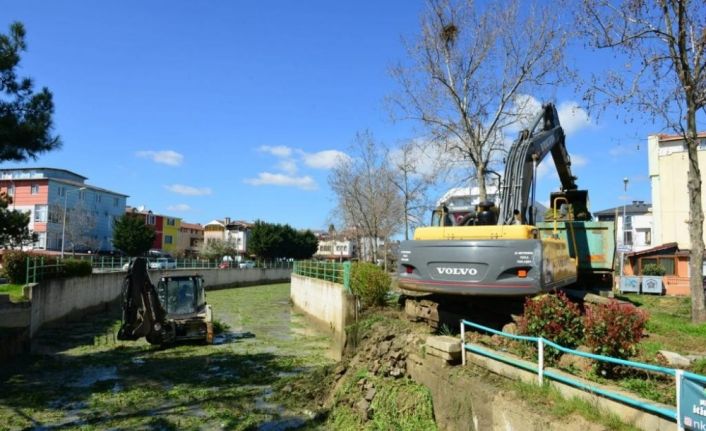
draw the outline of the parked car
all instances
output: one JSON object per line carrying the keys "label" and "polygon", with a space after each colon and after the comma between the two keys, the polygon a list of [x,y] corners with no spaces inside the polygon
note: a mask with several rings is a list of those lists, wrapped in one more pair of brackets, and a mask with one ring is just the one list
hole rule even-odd
{"label": "parked car", "polygon": [[243,261],[239,263],[239,268],[255,268],[255,262],[253,261]]}
{"label": "parked car", "polygon": [[154,259],[149,262],[149,269],[176,269],[177,267],[176,260],[168,258],[162,257],[160,258]]}

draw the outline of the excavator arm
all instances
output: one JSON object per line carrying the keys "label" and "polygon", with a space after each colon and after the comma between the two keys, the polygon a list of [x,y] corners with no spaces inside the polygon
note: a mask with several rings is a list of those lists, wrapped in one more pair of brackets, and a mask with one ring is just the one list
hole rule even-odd
{"label": "excavator arm", "polygon": [[577,189],[576,178],[571,171],[571,161],[565,143],[565,135],[560,124],[556,108],[553,104],[545,104],[530,128],[522,131],[519,137],[513,144],[507,157],[501,192],[498,225],[513,224],[518,213],[523,224],[534,224],[535,219],[533,204],[534,200],[534,182],[536,178],[536,168],[547,155],[551,153],[561,182],[562,192],[569,192]]}
{"label": "excavator arm", "polygon": [[152,344],[165,344],[174,341],[175,337],[174,323],[166,319],[167,314],[160,302],[156,290],[149,277],[147,260],[143,258],[135,258],[130,264],[123,285],[123,307],[122,324],[118,333],[118,340],[136,340],[143,336]]}

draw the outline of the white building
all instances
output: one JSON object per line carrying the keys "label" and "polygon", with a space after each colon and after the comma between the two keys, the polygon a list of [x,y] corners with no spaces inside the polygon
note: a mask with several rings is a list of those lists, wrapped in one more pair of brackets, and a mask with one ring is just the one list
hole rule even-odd
{"label": "white building", "polygon": [[[689,164],[686,145],[682,136],[666,135],[659,134],[648,136],[648,164],[652,195],[652,203],[654,218],[653,243],[657,245],[676,242],[680,250],[691,250],[691,243],[689,229],[689,194],[687,183]],[[706,165],[706,132],[701,132],[698,137],[700,141],[698,152],[698,162],[701,169],[701,176],[702,184],[706,184],[706,177],[704,173]],[[701,204],[706,209],[706,188],[702,188]],[[706,228],[704,232],[706,237]]]}
{"label": "white building", "polygon": [[241,255],[246,253],[251,224],[243,221],[232,221],[227,217],[223,220],[214,220],[204,225],[204,247],[216,240],[222,241],[235,249],[237,253]]}
{"label": "white building", "polygon": [[[616,225],[616,244],[619,246],[627,246],[633,251],[641,251],[651,248],[656,244],[653,240],[653,220],[652,205],[643,201],[634,201],[629,204],[592,213],[600,221],[615,221]],[[625,218],[623,218],[623,208],[625,211]]]}

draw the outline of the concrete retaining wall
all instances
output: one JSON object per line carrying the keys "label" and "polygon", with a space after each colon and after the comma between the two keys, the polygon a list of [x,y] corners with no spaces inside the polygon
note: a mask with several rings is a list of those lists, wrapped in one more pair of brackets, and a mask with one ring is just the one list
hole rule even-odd
{"label": "concrete retaining wall", "polygon": [[[567,399],[575,398],[582,399],[602,410],[613,414],[625,422],[645,431],[666,431],[675,429],[675,422],[628,405],[581,390],[574,387],[545,377],[544,381],[548,383],[555,388]],[[472,352],[465,351],[467,361],[472,362],[502,376],[528,383],[537,383],[537,374]],[[552,372],[572,379],[639,400],[637,396],[626,392],[614,387],[610,387],[593,382],[589,382],[556,369],[546,368]],[[512,358],[530,367],[536,365],[517,358]],[[644,403],[658,404],[644,399]]]}
{"label": "concrete retaining wall", "polygon": [[[32,286],[30,290],[31,314],[30,335],[34,335],[44,323],[68,317],[87,313],[100,307],[104,307],[120,298],[125,272],[115,272],[111,273],[100,273],[85,277],[49,280]],[[261,269],[198,269],[159,271],[150,271],[150,276],[154,284],[162,275],[181,275],[195,273],[203,276],[207,289],[237,285],[243,285],[284,281],[290,277],[291,269],[284,268]]]}
{"label": "concrete retaining wall", "polygon": [[342,351],[346,343],[346,327],[354,323],[356,318],[356,304],[355,297],[344,289],[342,285],[327,281],[292,274],[290,297],[295,307],[317,322],[322,327],[329,330],[338,348]]}

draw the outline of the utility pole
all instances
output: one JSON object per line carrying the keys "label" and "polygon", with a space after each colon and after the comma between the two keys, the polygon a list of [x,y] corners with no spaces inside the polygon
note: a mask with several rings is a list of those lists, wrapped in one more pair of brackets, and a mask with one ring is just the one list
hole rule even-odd
{"label": "utility pole", "polygon": [[625,251],[627,246],[626,241],[627,234],[626,233],[626,216],[627,188],[629,180],[627,176],[623,178],[624,186],[624,194],[625,192],[623,208],[622,225],[622,246],[621,250],[620,271],[621,285],[624,272],[624,265]]}

